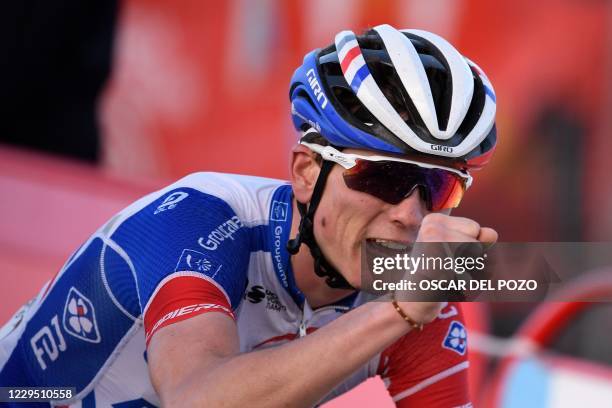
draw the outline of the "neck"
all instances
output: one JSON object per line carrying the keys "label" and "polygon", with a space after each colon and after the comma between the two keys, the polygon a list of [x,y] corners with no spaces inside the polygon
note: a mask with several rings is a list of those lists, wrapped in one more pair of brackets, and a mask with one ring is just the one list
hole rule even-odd
{"label": "neck", "polygon": [[[297,286],[303,294],[312,308],[317,308],[332,303],[349,295],[354,290],[346,289],[335,289],[330,287],[325,283],[325,279],[316,275],[314,271],[314,261],[307,245],[302,244],[297,254],[291,256],[291,264]],[[300,215],[295,198],[292,201],[292,223],[290,237],[295,237],[299,227],[300,219]]]}

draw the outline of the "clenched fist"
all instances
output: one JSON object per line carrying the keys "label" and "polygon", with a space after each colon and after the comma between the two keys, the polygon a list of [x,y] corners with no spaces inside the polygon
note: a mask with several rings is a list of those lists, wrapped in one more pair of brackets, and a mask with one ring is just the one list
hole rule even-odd
{"label": "clenched fist", "polygon": [[498,235],[496,231],[491,228],[486,227],[482,227],[476,221],[463,217],[458,217],[437,213],[432,213],[425,216],[422,221],[416,240],[418,242],[472,242],[493,243],[497,241]]}
{"label": "clenched fist", "polygon": [[[497,232],[491,228],[485,227],[481,227],[479,223],[468,218],[451,216],[439,213],[431,213],[424,217],[421,224],[413,251],[414,256],[419,256],[422,254],[429,257],[436,256],[440,256],[444,257],[450,255],[445,253],[431,253],[432,251],[441,250],[441,247],[429,245],[418,245],[418,243],[447,242],[480,242],[488,246],[492,245],[498,238]],[[398,302],[400,306],[408,316],[418,323],[428,323],[434,320],[446,302]],[[396,298],[401,299],[399,293]],[[423,271],[416,271],[417,274]]]}

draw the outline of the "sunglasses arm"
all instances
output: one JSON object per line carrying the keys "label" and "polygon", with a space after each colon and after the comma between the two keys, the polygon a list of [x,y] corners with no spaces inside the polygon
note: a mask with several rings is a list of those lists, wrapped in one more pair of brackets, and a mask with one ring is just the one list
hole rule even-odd
{"label": "sunglasses arm", "polygon": [[333,147],[331,146],[323,146],[316,144],[301,141],[300,144],[303,144],[311,150],[321,155],[321,157],[325,160],[334,162],[340,165],[346,169],[350,169],[356,165],[356,156],[351,154],[346,154],[342,153]]}

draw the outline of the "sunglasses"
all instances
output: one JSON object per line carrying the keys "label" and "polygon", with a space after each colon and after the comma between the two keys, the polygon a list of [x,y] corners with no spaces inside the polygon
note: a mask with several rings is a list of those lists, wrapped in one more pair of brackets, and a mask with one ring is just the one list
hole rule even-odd
{"label": "sunglasses", "polygon": [[436,211],[457,207],[472,182],[472,177],[467,173],[456,169],[397,158],[384,156],[366,156],[355,154],[343,153],[331,146],[323,146],[302,141],[300,143],[317,153],[325,160],[334,162],[344,167],[343,178],[348,188],[371,195],[393,205],[398,204],[411,194],[415,188],[420,187],[429,211]]}

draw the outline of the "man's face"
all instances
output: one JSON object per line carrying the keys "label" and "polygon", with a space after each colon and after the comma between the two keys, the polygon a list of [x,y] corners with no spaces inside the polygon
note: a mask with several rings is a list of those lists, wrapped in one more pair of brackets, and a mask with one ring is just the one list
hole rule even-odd
{"label": "man's face", "polygon": [[[335,165],[329,175],[321,201],[315,215],[315,237],[326,257],[353,287],[360,287],[361,277],[361,243],[365,240],[378,240],[407,245],[415,241],[423,217],[429,213],[417,187],[406,199],[396,205],[389,204],[369,194],[349,189],[344,182],[342,174],[344,170],[341,166]],[[370,155],[373,153],[363,150],[347,149],[343,152]],[[443,213],[450,213],[446,209]]]}

